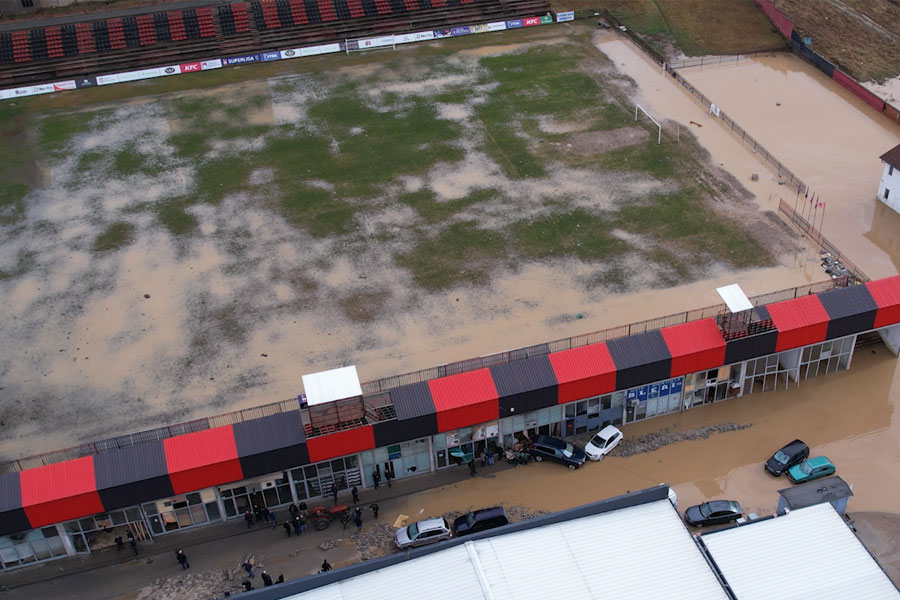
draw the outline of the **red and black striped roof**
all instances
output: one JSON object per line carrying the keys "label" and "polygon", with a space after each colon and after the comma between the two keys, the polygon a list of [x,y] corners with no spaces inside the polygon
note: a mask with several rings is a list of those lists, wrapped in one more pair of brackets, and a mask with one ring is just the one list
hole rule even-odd
{"label": "red and black striped roof", "polygon": [[361,426],[306,439],[298,410],[143,444],[0,476],[0,534],[12,533],[127,506],[359,452],[390,444],[491,421],[501,417],[608,393],[806,345],[900,323],[900,276],[869,282],[754,308],[754,323],[760,327],[744,337],[726,341],[713,319],[704,319],[641,334],[395,388],[389,392],[397,420]]}

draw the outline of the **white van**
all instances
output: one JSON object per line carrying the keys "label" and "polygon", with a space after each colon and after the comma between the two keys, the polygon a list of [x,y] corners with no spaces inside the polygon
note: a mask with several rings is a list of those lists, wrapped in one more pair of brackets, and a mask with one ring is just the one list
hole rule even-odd
{"label": "white van", "polygon": [[619,444],[623,437],[621,431],[616,427],[609,425],[594,435],[584,448],[584,450],[588,458],[594,461],[599,461],[615,447]]}

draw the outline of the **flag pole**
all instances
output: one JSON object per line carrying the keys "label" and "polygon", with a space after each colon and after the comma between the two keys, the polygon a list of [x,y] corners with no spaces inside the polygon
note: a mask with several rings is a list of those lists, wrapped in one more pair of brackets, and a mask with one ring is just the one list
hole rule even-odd
{"label": "flag pole", "polygon": [[813,202],[814,205],[812,214],[812,218],[810,221],[812,229],[814,232],[816,230],[815,226],[815,222],[817,214],[818,205],[818,201],[817,200]]}
{"label": "flag pole", "polygon": [[823,227],[825,210],[826,208],[826,204],[824,201],[822,204],[823,212],[823,214],[820,223],[819,230],[821,233]]}

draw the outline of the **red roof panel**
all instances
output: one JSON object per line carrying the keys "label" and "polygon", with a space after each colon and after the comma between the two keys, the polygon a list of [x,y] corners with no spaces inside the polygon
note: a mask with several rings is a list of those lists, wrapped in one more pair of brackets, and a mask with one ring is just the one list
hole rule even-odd
{"label": "red roof panel", "polygon": [[438,431],[446,431],[499,418],[499,396],[489,369],[483,368],[477,370],[432,380],[428,383],[437,413]]}
{"label": "red roof panel", "polygon": [[232,425],[207,430],[183,435],[163,440],[167,466],[174,493],[179,494],[242,479],[243,475],[238,456]]}
{"label": "red roof panel", "polygon": [[670,377],[674,377],[718,367],[724,363],[726,343],[714,319],[709,318],[664,328],[661,333],[672,357]]}
{"label": "red roof panel", "polygon": [[558,402],[562,404],[614,391],[616,386],[616,367],[606,344],[602,342],[549,354],[549,358],[558,382]]}
{"label": "red roof panel", "polygon": [[775,351],[779,352],[825,341],[830,317],[816,295],[808,295],[772,304],[766,306],[778,331],[778,336]]}
{"label": "red roof panel", "polygon": [[375,448],[374,431],[372,426],[365,426],[306,439],[306,444],[311,462],[317,462]]}
{"label": "red roof panel", "polygon": [[38,527],[102,512],[104,508],[96,488],[93,456],[85,457],[25,470],[20,473],[22,505],[32,527]]}
{"label": "red roof panel", "polygon": [[878,328],[894,324],[900,322],[900,275],[867,282],[865,285],[878,306],[878,310],[875,317],[874,328]]}

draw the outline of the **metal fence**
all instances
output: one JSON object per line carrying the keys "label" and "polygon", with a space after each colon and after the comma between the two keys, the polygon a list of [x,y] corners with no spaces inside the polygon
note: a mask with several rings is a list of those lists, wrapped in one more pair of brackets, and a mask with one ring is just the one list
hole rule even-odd
{"label": "metal fence", "polygon": [[787,220],[793,224],[812,241],[822,249],[829,253],[833,259],[841,263],[855,280],[863,282],[869,281],[868,276],[845,255],[805,218],[785,201],[780,198],[779,205],[779,212],[784,213]]}
{"label": "metal fence", "polygon": [[[782,163],[723,111],[717,107],[717,116],[728,130],[745,145],[752,148],[754,153],[759,154],[765,164],[770,167],[785,184],[795,191],[806,189],[806,184]],[[665,70],[670,75],[681,84],[682,88],[686,91],[708,111],[713,104],[713,102],[688,82],[677,72],[673,66],[667,64],[666,59],[662,53],[629,29],[620,21],[607,11],[606,18],[615,26],[629,39]]]}
{"label": "metal fence", "polygon": [[765,55],[769,56],[790,51],[782,47],[767,50],[763,50],[733,55],[705,56],[686,58],[682,60],[674,62],[668,62],[666,67],[677,70],[681,69],[711,66],[726,66],[736,64],[743,61],[750,60],[756,57]]}

